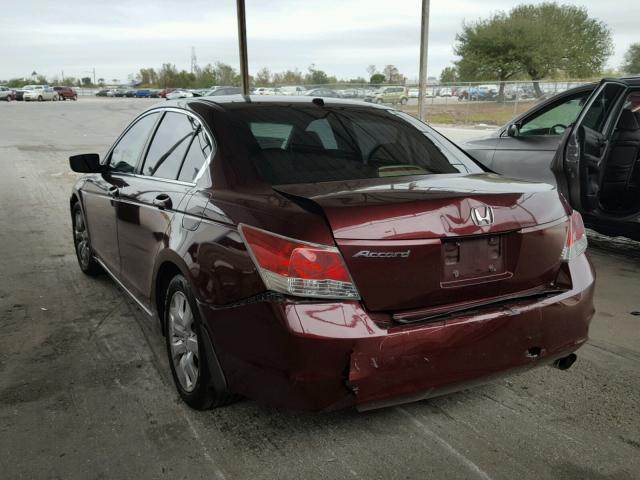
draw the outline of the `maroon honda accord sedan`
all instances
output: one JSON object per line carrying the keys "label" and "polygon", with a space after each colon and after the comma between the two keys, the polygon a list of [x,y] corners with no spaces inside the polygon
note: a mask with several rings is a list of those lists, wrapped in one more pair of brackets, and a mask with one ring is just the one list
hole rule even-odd
{"label": "maroon honda accord sedan", "polygon": [[184,99],[152,107],[135,118],[102,160],[95,153],[70,157],[71,169],[84,173],[75,186],[70,201],[75,247],[82,272],[93,276],[105,270],[146,313],[160,322],[176,387],[183,400],[196,410],[219,406],[241,394],[269,405],[311,410],[327,410],[351,406],[364,410],[440,395],[532,367],[547,365],[568,368],[576,358],[574,352],[586,341],[593,312],[594,273],[585,253],[587,242],[580,214],[573,212],[556,189],[546,184],[512,180],[489,172],[431,128],[405,114],[386,107],[334,99],[238,96]]}

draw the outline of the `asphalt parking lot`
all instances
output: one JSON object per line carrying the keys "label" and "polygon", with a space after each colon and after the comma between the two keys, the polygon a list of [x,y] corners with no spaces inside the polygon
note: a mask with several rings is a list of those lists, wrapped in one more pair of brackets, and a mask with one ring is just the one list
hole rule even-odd
{"label": "asphalt parking lot", "polygon": [[[590,342],[578,352],[578,362],[567,372],[543,368],[464,392],[404,406],[363,413],[349,410],[326,414],[308,414],[270,409],[247,399],[210,412],[194,412],[180,402],[171,380],[159,326],[142,314],[108,277],[88,278],[78,270],[72,244],[68,197],[76,175],[69,171],[67,157],[75,153],[104,152],[137,112],[158,100],[81,98],[79,102],[0,103],[0,246],[0,424],[0,478],[50,479],[211,478],[224,479],[571,479],[640,479],[640,317],[630,312],[640,311],[640,243],[591,235],[590,255],[597,270],[596,315],[592,324]],[[444,133],[458,141],[483,131],[446,129]]]}

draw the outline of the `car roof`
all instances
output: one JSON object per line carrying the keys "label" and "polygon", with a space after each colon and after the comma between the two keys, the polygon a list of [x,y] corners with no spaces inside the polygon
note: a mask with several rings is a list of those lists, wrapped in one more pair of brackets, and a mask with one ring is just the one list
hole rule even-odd
{"label": "car roof", "polygon": [[279,96],[247,95],[235,94],[233,95],[225,95],[205,97],[194,97],[186,99],[170,100],[160,105],[152,106],[148,110],[156,108],[169,107],[188,108],[188,103],[203,103],[208,104],[222,110],[229,111],[253,105],[271,105],[284,107],[288,107],[292,105],[311,105],[316,98],[321,98],[326,106],[348,106],[372,109],[376,109],[391,110],[391,107],[382,105],[365,103],[361,101],[335,98],[304,96]]}
{"label": "car roof", "polygon": [[640,76],[630,76],[628,77],[624,77],[620,79],[624,81],[631,86],[640,86]]}

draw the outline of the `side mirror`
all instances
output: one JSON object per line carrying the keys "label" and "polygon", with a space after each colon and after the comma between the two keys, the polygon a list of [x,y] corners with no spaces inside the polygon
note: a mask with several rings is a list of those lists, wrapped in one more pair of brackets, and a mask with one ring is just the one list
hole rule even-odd
{"label": "side mirror", "polygon": [[82,173],[100,173],[106,171],[106,166],[101,164],[99,155],[94,153],[76,155],[69,157],[70,168],[75,172]]}
{"label": "side mirror", "polygon": [[510,124],[507,129],[507,135],[510,137],[518,137],[519,135],[519,126],[516,124]]}

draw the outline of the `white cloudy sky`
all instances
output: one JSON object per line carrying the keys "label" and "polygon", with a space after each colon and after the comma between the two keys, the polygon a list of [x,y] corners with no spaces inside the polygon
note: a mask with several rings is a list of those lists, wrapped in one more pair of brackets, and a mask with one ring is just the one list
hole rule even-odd
{"label": "white cloudy sky", "polygon": [[[66,0],[61,3],[48,0],[23,0],[0,10],[0,79],[27,76],[34,70],[51,77],[63,72],[68,76],[85,76],[94,66],[98,78],[126,80],[128,74],[136,72],[142,67],[158,67],[164,62],[174,63],[179,68],[189,69],[191,48],[195,46],[199,64],[221,61],[237,66],[237,27],[235,21],[235,0],[108,0]],[[338,77],[366,76],[367,65],[395,64],[408,78],[416,78],[418,69],[420,0],[247,0],[249,56],[251,74],[264,65],[275,71],[298,67],[303,72],[310,63]],[[520,3],[538,3],[538,0],[431,0],[429,75],[436,75],[452,61],[455,36],[464,20],[471,21],[500,10],[507,10]],[[628,45],[640,41],[640,0],[563,0],[560,2],[586,6],[592,16],[605,21],[613,32],[615,51],[609,66],[619,66]],[[9,0],[0,0],[1,6]]]}

